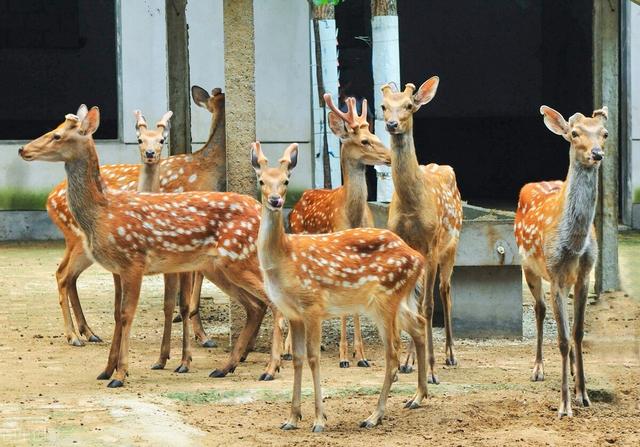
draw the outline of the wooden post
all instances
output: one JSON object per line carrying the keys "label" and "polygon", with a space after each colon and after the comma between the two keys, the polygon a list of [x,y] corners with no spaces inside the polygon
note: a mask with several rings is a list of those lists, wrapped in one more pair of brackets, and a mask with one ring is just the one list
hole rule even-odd
{"label": "wooden post", "polygon": [[620,284],[618,262],[618,197],[620,133],[619,126],[619,90],[620,68],[619,64],[620,36],[619,20],[620,12],[620,0],[594,0],[593,23],[593,91],[594,109],[606,105],[609,109],[609,117],[606,126],[609,132],[609,137],[605,147],[606,155],[600,170],[599,192],[595,223],[599,248],[595,287],[596,293],[612,290],[619,290]]}
{"label": "wooden post", "polygon": [[[255,94],[255,56],[253,0],[224,0],[224,34],[226,130],[227,184],[227,190],[253,196],[257,193],[255,173],[250,163],[250,144],[256,139]],[[230,299],[230,343],[234,342],[243,326],[245,313],[243,308],[235,300]]]}
{"label": "wooden post", "polygon": [[188,29],[186,21],[186,10],[187,0],[165,0],[167,41],[167,62],[169,107],[175,113],[171,122],[171,131],[169,137],[169,150],[172,155],[191,152],[190,88],[188,38]]}

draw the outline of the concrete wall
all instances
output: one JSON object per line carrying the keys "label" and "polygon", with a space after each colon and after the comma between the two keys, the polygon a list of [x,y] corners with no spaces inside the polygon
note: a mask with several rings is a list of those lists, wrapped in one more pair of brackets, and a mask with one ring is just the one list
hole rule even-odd
{"label": "concrete wall", "polygon": [[634,190],[640,187],[640,6],[629,1],[630,27],[630,58],[631,68],[630,73],[631,99],[630,97],[632,120],[631,130],[632,146],[632,184]]}

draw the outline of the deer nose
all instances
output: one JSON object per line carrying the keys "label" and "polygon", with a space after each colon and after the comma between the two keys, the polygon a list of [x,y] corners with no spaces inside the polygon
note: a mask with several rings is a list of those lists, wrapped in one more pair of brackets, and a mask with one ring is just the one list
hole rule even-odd
{"label": "deer nose", "polygon": [[270,205],[275,208],[279,208],[283,206],[284,202],[281,196],[269,196],[268,200]]}
{"label": "deer nose", "polygon": [[389,121],[387,122],[386,123],[386,127],[388,131],[393,131],[397,129],[398,127],[398,122],[396,121]]}
{"label": "deer nose", "polygon": [[155,156],[155,152],[150,150],[146,150],[148,151],[145,151],[145,156],[148,158],[153,158]]}
{"label": "deer nose", "polygon": [[23,146],[18,149],[18,154],[21,155],[22,155],[24,151],[24,147]]}
{"label": "deer nose", "polygon": [[604,153],[602,149],[600,148],[593,148],[592,151],[592,156],[593,160],[597,161],[601,161],[603,159],[604,155]]}

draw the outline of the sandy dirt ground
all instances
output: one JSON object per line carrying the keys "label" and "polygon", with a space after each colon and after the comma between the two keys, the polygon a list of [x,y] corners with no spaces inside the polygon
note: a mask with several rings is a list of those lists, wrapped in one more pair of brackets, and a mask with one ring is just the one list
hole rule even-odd
{"label": "sandy dirt ground", "polygon": [[[588,303],[585,348],[587,383],[593,405],[589,408],[575,408],[575,418],[558,420],[555,414],[560,397],[560,364],[550,306],[545,339],[545,382],[529,382],[534,353],[533,333],[530,329],[522,340],[457,340],[458,368],[444,367],[444,343],[441,329],[436,332],[440,385],[429,385],[430,396],[420,410],[404,410],[403,403],[414,390],[416,374],[401,375],[391,392],[383,425],[368,431],[357,426],[373,410],[384,373],[382,349],[370,346],[367,353],[374,365],[370,368],[339,369],[337,351],[331,346],[323,354],[321,375],[328,419],[325,434],[310,433],[313,417],[312,388],[307,367],[303,374],[303,418],[298,431],[282,432],[278,427],[288,414],[292,375],[291,362],[286,362],[274,382],[257,382],[268,355],[254,352],[234,373],[223,379],[210,379],[207,374],[226,359],[225,349],[195,347],[191,372],[183,375],[172,372],[179,361],[181,325],[174,325],[172,357],[165,371],[149,370],[159,353],[162,316],[162,285],[160,277],[146,278],[133,330],[130,357],[130,375],[124,388],[112,390],[95,378],[104,368],[113,328],[112,277],[99,267],[91,267],[79,280],[79,291],[89,324],[106,342],[77,347],[66,345],[53,275],[64,246],[58,243],[0,244],[0,354],[2,361],[0,388],[0,445],[124,445],[147,446],[229,445],[239,442],[245,445],[480,445],[640,445],[640,358],[638,305],[640,294],[640,235],[621,235],[621,266],[626,293],[607,294]],[[225,298],[211,286],[206,286],[203,299],[207,330],[224,346],[225,320],[214,315],[225,308]],[[525,327],[532,327],[531,297],[525,294]]]}

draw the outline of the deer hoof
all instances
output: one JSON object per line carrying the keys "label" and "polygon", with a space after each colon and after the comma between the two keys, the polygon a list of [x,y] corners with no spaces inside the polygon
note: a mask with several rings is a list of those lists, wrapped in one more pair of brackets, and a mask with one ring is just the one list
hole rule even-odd
{"label": "deer hoof", "polygon": [[178,314],[173,318],[172,322],[174,323],[178,323],[182,322],[182,316],[179,314]]}
{"label": "deer hoof", "polygon": [[324,426],[320,425],[314,425],[312,428],[312,432],[317,433],[323,432],[324,430]]}
{"label": "deer hoof", "polygon": [[282,424],[280,428],[286,431],[293,430],[297,429],[297,426],[288,422],[286,422]]}
{"label": "deer hoof", "polygon": [[280,357],[284,360],[291,361],[293,359],[292,354],[288,353],[286,354],[284,354]]}
{"label": "deer hoof", "polygon": [[80,347],[84,346],[84,342],[77,338],[76,338],[69,340],[69,343],[71,346]]}
{"label": "deer hoof", "polygon": [[436,384],[436,385],[440,383],[439,380],[435,374],[431,373],[427,375],[427,382],[430,384]]}
{"label": "deer hoof", "polygon": [[92,343],[101,343],[102,341],[103,340],[99,337],[95,335],[91,335],[90,337],[89,335],[88,341]]}
{"label": "deer hoof", "polygon": [[403,407],[411,410],[416,409],[421,407],[421,405],[419,403],[412,399],[413,400],[409,400]]}
{"label": "deer hoof", "polygon": [[401,365],[399,369],[399,372],[403,374],[408,374],[413,372],[413,368],[411,365],[405,364],[403,365]]}
{"label": "deer hoof", "polygon": [[365,420],[360,423],[360,428],[365,428],[370,429],[375,427],[380,423],[375,423],[369,420]]}
{"label": "deer hoof", "polygon": [[181,365],[175,369],[174,372],[179,373],[186,373],[189,371],[189,367],[185,365]]}
{"label": "deer hoof", "polygon": [[153,364],[151,368],[153,370],[163,370],[165,366],[165,364],[163,363],[158,363],[160,362]]}
{"label": "deer hoof", "polygon": [[117,380],[118,379],[115,379],[111,380],[107,386],[107,387],[112,388],[118,388],[123,386],[123,381]]}
{"label": "deer hoof", "polygon": [[341,368],[349,368],[350,366],[350,365],[349,361],[340,361],[339,366]]}
{"label": "deer hoof", "polygon": [[360,367],[370,367],[368,360],[364,359],[357,361],[357,366]]}
{"label": "deer hoof", "polygon": [[258,381],[270,381],[274,380],[274,376],[268,373],[262,373],[259,377]]}
{"label": "deer hoof", "polygon": [[217,347],[217,343],[214,340],[210,339],[206,339],[201,345],[202,347],[207,348],[213,348]]}
{"label": "deer hoof", "polygon": [[445,364],[448,366],[456,366],[458,365],[457,358],[456,360],[454,356],[453,358],[448,358],[445,360]]}
{"label": "deer hoof", "polygon": [[106,380],[110,379],[112,374],[105,371],[101,372],[97,378],[97,380]]}
{"label": "deer hoof", "polygon": [[226,376],[227,374],[228,373],[223,370],[216,369],[210,373],[209,376],[209,377],[214,378],[221,378]]}

